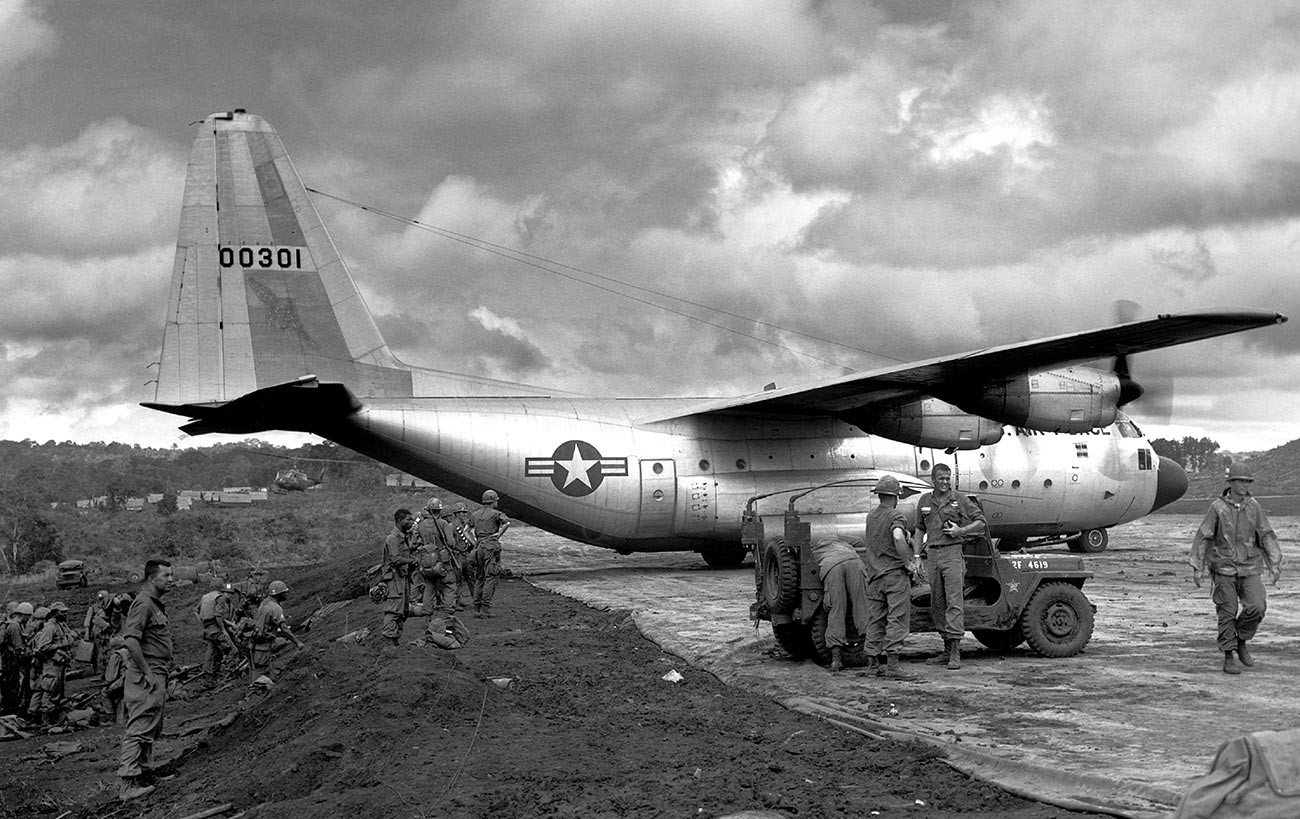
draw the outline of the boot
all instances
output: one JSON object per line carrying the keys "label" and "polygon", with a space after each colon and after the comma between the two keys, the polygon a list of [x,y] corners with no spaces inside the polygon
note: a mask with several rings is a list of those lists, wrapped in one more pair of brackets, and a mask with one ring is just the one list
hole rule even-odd
{"label": "boot", "polygon": [[830,670],[833,674],[842,671],[843,667],[842,656],[842,648],[837,646],[831,648],[831,657]]}
{"label": "boot", "polygon": [[961,668],[960,644],[960,640],[951,640],[952,643],[949,654],[946,667],[950,670],[957,670]]}
{"label": "boot", "polygon": [[1245,640],[1239,640],[1238,645],[1236,650],[1237,656],[1243,666],[1252,667],[1256,664],[1253,657],[1249,651]]}
{"label": "boot", "polygon": [[947,665],[948,663],[954,641],[949,639],[944,639],[944,649],[940,654],[925,661],[932,665]]}
{"label": "boot", "polygon": [[121,782],[118,796],[120,801],[127,802],[147,796],[156,789],[154,785],[142,785],[138,777],[124,777]]}
{"label": "boot", "polygon": [[1237,664],[1233,651],[1225,651],[1223,669],[1224,673],[1233,675],[1237,675],[1241,673],[1241,668]]}
{"label": "boot", "polygon": [[880,675],[890,679],[899,680],[911,680],[915,679],[915,675],[903,669],[900,664],[896,653],[891,653],[886,655],[887,659],[886,663],[881,667]]}
{"label": "boot", "polygon": [[880,656],[872,654],[874,655],[868,655],[866,670],[868,674],[877,676],[883,673],[883,665]]}

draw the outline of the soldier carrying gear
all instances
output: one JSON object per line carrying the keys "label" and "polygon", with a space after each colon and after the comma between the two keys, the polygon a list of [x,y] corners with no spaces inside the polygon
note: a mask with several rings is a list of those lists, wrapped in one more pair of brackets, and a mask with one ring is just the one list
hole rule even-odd
{"label": "soldier carrying gear", "polygon": [[419,558],[421,575],[424,580],[422,600],[422,612],[432,617],[438,612],[450,613],[454,611],[457,602],[453,599],[458,588],[461,564],[458,554],[455,550],[456,538],[451,520],[453,513],[436,498],[430,498],[424,509],[430,515],[417,522],[416,527],[420,542]]}
{"label": "soldier carrying gear", "polygon": [[380,575],[386,590],[386,596],[382,604],[384,620],[380,636],[391,645],[395,646],[399,644],[402,628],[408,613],[411,596],[413,589],[412,574],[418,563],[415,556],[418,545],[418,535],[413,531],[415,518],[408,509],[402,508],[394,512],[394,528],[385,539],[382,553]]}
{"label": "soldier carrying gear", "polygon": [[477,616],[491,616],[490,611],[500,572],[500,539],[512,523],[510,519],[495,507],[500,495],[489,488],[482,495],[484,506],[470,515],[470,522],[476,543],[474,565],[474,609]]}
{"label": "soldier carrying gear", "polygon": [[76,639],[75,635],[65,622],[69,609],[62,601],[56,601],[50,605],[48,617],[33,646],[33,650],[43,661],[41,673],[33,686],[33,696],[30,710],[36,722],[54,724],[66,704],[65,691],[65,674],[72,657],[72,648]]}
{"label": "soldier carrying gear", "polygon": [[305,644],[292,633],[281,606],[289,591],[287,584],[280,580],[274,580],[269,584],[267,597],[261,601],[253,625],[253,635],[250,659],[250,682],[262,675],[270,675],[272,670],[271,665],[275,640],[281,636],[294,642],[299,649]]}
{"label": "soldier carrying gear", "polygon": [[216,684],[220,677],[222,664],[227,651],[235,649],[235,644],[227,629],[226,623],[235,617],[235,593],[232,586],[227,583],[221,588],[209,591],[202,596],[194,611],[195,616],[203,630],[202,637],[206,645],[205,655],[202,668],[205,684],[209,686]]}
{"label": "soldier carrying gear", "polygon": [[24,626],[31,617],[33,610],[31,603],[19,602],[5,622],[0,624],[0,714],[16,714],[24,710],[23,705],[26,677],[23,671],[27,663],[28,643],[24,635]]}

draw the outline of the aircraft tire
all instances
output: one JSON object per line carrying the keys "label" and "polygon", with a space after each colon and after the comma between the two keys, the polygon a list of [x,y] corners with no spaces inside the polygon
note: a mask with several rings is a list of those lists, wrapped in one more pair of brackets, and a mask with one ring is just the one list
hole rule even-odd
{"label": "aircraft tire", "polygon": [[742,565],[749,550],[742,546],[737,547],[708,550],[700,552],[701,556],[709,567],[717,569],[737,568]]}
{"label": "aircraft tire", "polygon": [[796,660],[802,660],[816,657],[816,651],[811,638],[811,629],[807,624],[795,622],[780,624],[772,624],[773,633],[778,644]]}
{"label": "aircraft tire", "polygon": [[[825,607],[819,606],[809,626],[810,641],[813,651],[811,658],[823,666],[829,666],[831,659],[831,650],[826,641],[826,633],[828,622],[828,616]],[[853,623],[849,622],[846,626],[849,645],[845,646],[842,652],[842,657],[845,667],[858,667],[866,665],[865,654],[863,650],[863,636],[858,634]]]}
{"label": "aircraft tire", "polygon": [[1100,553],[1106,550],[1109,540],[1108,530],[1101,528],[1087,530],[1078,538],[1070,542],[1069,547],[1071,551],[1092,554]]}
{"label": "aircraft tire", "polygon": [[764,546],[762,555],[763,589],[765,600],[771,612],[783,614],[793,611],[799,600],[799,568],[797,558],[786,546],[784,537],[771,538]]}
{"label": "aircraft tire", "polygon": [[1018,623],[1010,629],[976,629],[971,631],[976,640],[986,647],[994,651],[1005,652],[1013,650],[1026,642],[1026,637]]}
{"label": "aircraft tire", "polygon": [[1050,658],[1061,658],[1073,656],[1081,652],[1090,640],[1094,626],[1094,614],[1092,606],[1081,589],[1064,582],[1049,582],[1041,585],[1034,593],[1021,616],[1020,627],[1031,647],[1042,656]]}

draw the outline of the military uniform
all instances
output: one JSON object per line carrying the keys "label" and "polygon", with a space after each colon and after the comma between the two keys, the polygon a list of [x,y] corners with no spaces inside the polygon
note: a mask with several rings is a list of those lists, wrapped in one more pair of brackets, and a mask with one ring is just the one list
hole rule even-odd
{"label": "military uniform", "polygon": [[18,614],[13,614],[0,629],[0,714],[17,714],[24,710],[22,692],[27,660],[27,644],[23,632],[23,626]]}
{"label": "military uniform", "polygon": [[904,516],[897,508],[881,504],[873,509],[865,521],[865,550],[868,575],[867,599],[868,617],[864,648],[868,656],[895,655],[901,651],[909,632],[911,584],[909,577],[909,561],[900,554],[895,537],[897,532],[903,532],[906,539],[907,524]]}
{"label": "military uniform", "polygon": [[281,636],[297,641],[288,625],[281,603],[273,596],[268,596],[260,603],[253,621],[251,661],[251,676],[271,675],[275,640]]}
{"label": "military uniform", "polygon": [[33,691],[29,711],[38,722],[46,721],[53,723],[66,704],[65,689],[65,675],[72,658],[72,651],[76,636],[59,617],[52,613],[32,645],[32,652],[42,659],[41,675],[32,682]]}
{"label": "military uniform", "polygon": [[476,574],[475,564],[477,559],[475,550],[477,542],[475,538],[469,511],[464,503],[457,503],[454,509],[454,517],[452,521],[452,527],[455,534],[454,547],[460,569],[455,596],[457,610],[463,610],[474,598],[474,586]]}
{"label": "military uniform", "polygon": [[419,570],[424,579],[423,612],[431,617],[454,613],[457,608],[460,570],[459,556],[453,548],[456,541],[456,535],[450,521],[450,510],[445,515],[421,518],[416,528],[420,541]]}
{"label": "military uniform", "polygon": [[867,576],[865,566],[852,545],[838,538],[819,541],[812,549],[823,585],[827,620],[825,643],[832,651],[832,669],[838,671],[840,650],[849,643],[847,636],[847,619],[851,616],[858,633],[865,634],[868,625],[866,595]]}
{"label": "military uniform", "polygon": [[[1267,609],[1262,573],[1267,569],[1276,581],[1280,571],[1282,557],[1276,534],[1257,500],[1247,491],[1239,498],[1234,498],[1230,489],[1225,489],[1222,496],[1213,501],[1194,537],[1189,559],[1197,584],[1201,573],[1208,569],[1212,582],[1212,598],[1216,608],[1218,627],[1217,646],[1225,655],[1225,673],[1240,673],[1231,656],[1236,652],[1245,666],[1254,666],[1254,661],[1245,644],[1254,637]],[[1250,473],[1237,469],[1243,476]]]}
{"label": "military uniform", "polygon": [[194,611],[195,615],[203,630],[202,638],[206,647],[202,670],[209,683],[214,683],[218,680],[226,653],[233,648],[233,643],[226,631],[226,622],[234,619],[234,606],[229,593],[221,588],[204,593]]}
{"label": "military uniform", "polygon": [[[148,668],[139,668],[132,659],[125,670],[123,699],[126,725],[122,742],[118,776],[129,782],[146,772],[155,742],[162,734],[167,696],[167,676],[173,657],[172,639],[165,606],[147,584],[135,597],[123,623],[122,637],[137,639]],[[151,683],[147,675],[155,677]]]}
{"label": "military uniform", "polygon": [[412,574],[416,564],[413,554],[414,537],[411,532],[395,527],[385,539],[381,569],[381,576],[387,588],[386,597],[382,605],[384,618],[380,636],[396,645],[400,639],[403,626],[408,614],[412,585]]}
{"label": "military uniform", "polygon": [[473,600],[475,612],[489,614],[500,573],[501,536],[510,523],[509,518],[495,507],[484,506],[470,514],[470,524],[475,538]]}

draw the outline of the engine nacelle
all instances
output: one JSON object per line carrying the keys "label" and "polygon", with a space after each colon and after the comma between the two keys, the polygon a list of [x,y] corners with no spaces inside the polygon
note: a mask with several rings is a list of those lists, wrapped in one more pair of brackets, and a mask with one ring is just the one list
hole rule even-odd
{"label": "engine nacelle", "polygon": [[1114,424],[1121,393],[1120,377],[1115,372],[1080,366],[1026,374],[985,386],[981,392],[973,395],[951,396],[961,409],[1007,424],[1046,432],[1080,433]]}
{"label": "engine nacelle", "polygon": [[936,398],[928,398],[876,412],[866,416],[850,416],[844,419],[866,432],[917,446],[942,449],[972,450],[997,442],[1003,435],[1003,425],[992,420],[968,413],[951,404]]}

